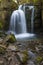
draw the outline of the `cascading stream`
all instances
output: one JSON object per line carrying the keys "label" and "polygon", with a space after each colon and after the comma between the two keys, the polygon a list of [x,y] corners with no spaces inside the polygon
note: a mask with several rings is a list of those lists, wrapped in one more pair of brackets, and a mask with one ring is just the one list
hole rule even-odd
{"label": "cascading stream", "polygon": [[[26,10],[22,11],[24,10],[20,10],[22,9],[22,5],[20,6],[19,6],[18,10],[13,11],[12,15],[11,16],[10,24],[8,34],[12,33],[13,34],[15,35],[16,39],[18,39],[22,38],[22,39],[27,37],[28,38],[29,37],[33,37],[35,35],[33,34],[27,33],[26,20],[25,16],[25,12],[24,11]],[[29,6],[30,9],[32,9],[31,22],[31,32],[33,32],[33,24],[34,12],[34,7],[33,6]],[[25,9],[25,8],[24,7],[24,9]]]}
{"label": "cascading stream", "polygon": [[19,9],[19,10],[14,11],[11,16],[10,24],[9,31],[13,31],[15,34],[26,33],[27,32],[26,27],[26,22],[25,15],[23,11]]}
{"label": "cascading stream", "polygon": [[31,33],[35,32],[34,31],[34,6],[32,6],[32,10],[31,21]]}

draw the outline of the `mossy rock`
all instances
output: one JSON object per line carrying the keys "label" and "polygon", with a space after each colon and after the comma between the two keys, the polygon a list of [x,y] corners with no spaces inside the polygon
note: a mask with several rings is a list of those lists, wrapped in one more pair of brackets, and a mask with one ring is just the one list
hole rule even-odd
{"label": "mossy rock", "polygon": [[18,55],[20,59],[21,63],[23,63],[23,64],[27,62],[28,58],[28,52],[26,51],[22,51],[24,52],[19,52]]}
{"label": "mossy rock", "polygon": [[10,39],[9,37],[8,42],[12,43],[16,42],[16,39],[14,35],[12,34],[10,34]]}
{"label": "mossy rock", "polygon": [[24,51],[22,52],[24,56],[22,62],[23,63],[27,62],[28,58],[28,52],[26,51]]}
{"label": "mossy rock", "polygon": [[4,54],[6,50],[6,46],[2,45],[0,45],[0,54]]}
{"label": "mossy rock", "polygon": [[2,30],[3,26],[2,22],[0,22],[0,30]]}
{"label": "mossy rock", "polygon": [[36,59],[37,63],[40,63],[42,61],[42,57],[38,56]]}

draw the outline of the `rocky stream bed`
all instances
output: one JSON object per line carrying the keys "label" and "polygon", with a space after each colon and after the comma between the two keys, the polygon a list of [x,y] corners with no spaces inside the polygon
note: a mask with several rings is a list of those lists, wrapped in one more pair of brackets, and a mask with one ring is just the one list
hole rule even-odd
{"label": "rocky stream bed", "polygon": [[0,37],[0,65],[43,65],[43,40],[38,39],[26,41],[16,41],[15,37],[11,35],[7,35],[1,34]]}

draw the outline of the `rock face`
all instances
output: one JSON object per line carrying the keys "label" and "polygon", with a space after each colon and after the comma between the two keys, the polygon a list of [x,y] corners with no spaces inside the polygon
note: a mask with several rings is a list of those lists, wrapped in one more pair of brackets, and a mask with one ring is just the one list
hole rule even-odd
{"label": "rock face", "polygon": [[[1,0],[0,3],[0,24],[1,22],[0,26],[0,30],[4,30],[2,29],[7,30],[9,29],[10,18],[11,12],[16,9],[17,9],[17,4],[11,0],[6,0],[8,1],[4,0]],[[2,24],[2,25],[1,26],[1,24]]]}

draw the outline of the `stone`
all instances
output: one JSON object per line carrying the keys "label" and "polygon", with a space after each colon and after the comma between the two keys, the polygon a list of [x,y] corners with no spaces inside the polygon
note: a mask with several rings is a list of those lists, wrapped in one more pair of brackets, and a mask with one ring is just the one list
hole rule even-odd
{"label": "stone", "polygon": [[16,54],[12,54],[11,59],[9,62],[9,65],[20,65],[20,63],[18,59],[17,58]]}
{"label": "stone", "polygon": [[41,56],[37,56],[36,59],[37,63],[40,63],[43,59]]}
{"label": "stone", "polygon": [[1,59],[0,61],[0,65],[4,65],[4,63]]}
{"label": "stone", "polygon": [[29,60],[30,58],[33,62],[34,61],[36,57],[35,53],[31,52],[33,51],[28,51]]}
{"label": "stone", "polygon": [[2,43],[3,39],[0,38],[0,43]]}
{"label": "stone", "polygon": [[8,42],[12,43],[16,42],[16,39],[14,35],[12,34],[9,35],[5,38],[8,38]]}
{"label": "stone", "polygon": [[43,61],[42,60],[41,65],[43,65]]}
{"label": "stone", "polygon": [[39,51],[38,47],[35,47],[37,53],[39,53]]}
{"label": "stone", "polygon": [[9,45],[7,49],[14,51],[18,51],[18,47],[13,45]]}
{"label": "stone", "polygon": [[18,52],[17,54],[19,58],[22,63],[26,63],[28,59],[28,55],[27,51],[22,51],[24,52]]}
{"label": "stone", "polygon": [[5,45],[1,45],[0,43],[0,54],[1,54],[5,53],[6,49],[6,46]]}
{"label": "stone", "polygon": [[27,65],[35,65],[33,61],[29,60],[27,63]]}

